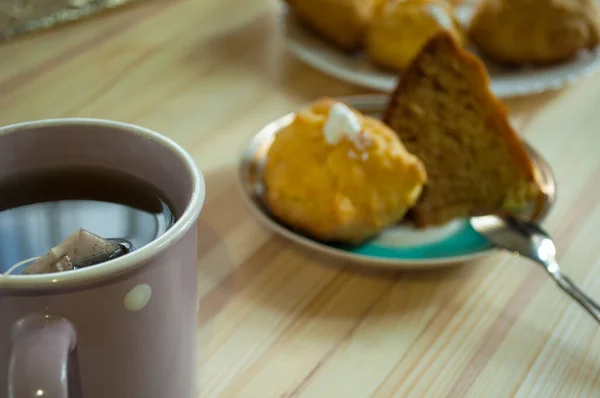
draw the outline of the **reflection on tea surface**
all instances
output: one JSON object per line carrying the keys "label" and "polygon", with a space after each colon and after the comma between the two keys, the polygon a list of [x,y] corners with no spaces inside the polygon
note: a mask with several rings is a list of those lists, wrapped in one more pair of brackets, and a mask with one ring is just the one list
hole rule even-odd
{"label": "reflection on tea surface", "polygon": [[[104,170],[92,169],[90,170],[61,170],[25,176],[0,183],[0,273],[5,273],[12,265],[33,257],[42,256],[74,232],[82,228],[104,238],[117,238],[127,240],[134,246],[139,248],[149,243],[165,232],[175,222],[172,213],[155,188],[132,176]],[[11,273],[18,274],[26,264]]]}

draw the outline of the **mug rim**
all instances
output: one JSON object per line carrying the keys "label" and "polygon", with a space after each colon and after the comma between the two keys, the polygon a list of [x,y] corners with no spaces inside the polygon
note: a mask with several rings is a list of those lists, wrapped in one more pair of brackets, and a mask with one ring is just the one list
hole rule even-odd
{"label": "mug rim", "polygon": [[135,251],[126,255],[95,266],[64,272],[34,275],[7,275],[0,273],[0,289],[38,289],[48,288],[55,289],[96,282],[112,277],[139,267],[180,240],[195,223],[203,206],[205,198],[205,183],[204,178],[195,162],[189,153],[173,140],[159,133],[147,128],[124,122],[97,118],[56,118],[18,123],[0,127],[0,137],[13,132],[26,129],[34,129],[51,126],[91,125],[122,130],[151,140],[169,150],[183,162],[192,179],[192,194],[181,216],[168,230],[156,239]]}

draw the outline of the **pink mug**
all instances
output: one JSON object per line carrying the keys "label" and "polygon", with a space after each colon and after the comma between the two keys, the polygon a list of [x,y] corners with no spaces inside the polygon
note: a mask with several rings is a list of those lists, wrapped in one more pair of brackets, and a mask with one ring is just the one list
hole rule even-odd
{"label": "pink mug", "polygon": [[106,167],[127,172],[151,183],[167,195],[178,220],[162,236],[134,252],[102,264],[68,272],[36,275],[0,275],[0,398],[21,398],[40,397],[65,398],[196,398],[196,350],[197,282],[196,225],[203,204],[205,192],[204,180],[191,157],[173,141],[147,129],[119,122],[90,119],[58,119],[24,123],[0,128],[0,180],[21,173],[64,166]]}

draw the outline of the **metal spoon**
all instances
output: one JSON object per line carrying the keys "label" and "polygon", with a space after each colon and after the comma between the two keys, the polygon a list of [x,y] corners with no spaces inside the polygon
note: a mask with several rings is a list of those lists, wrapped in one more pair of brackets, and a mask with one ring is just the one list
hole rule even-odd
{"label": "metal spoon", "polygon": [[545,270],[552,276],[559,286],[574,299],[600,323],[600,306],[589,297],[570,280],[566,275],[562,273],[556,260],[556,247],[551,237],[544,230],[534,223],[510,214],[495,214],[491,215],[479,216],[470,218],[470,224],[475,230],[485,237],[495,246],[512,252],[516,252],[544,266]]}

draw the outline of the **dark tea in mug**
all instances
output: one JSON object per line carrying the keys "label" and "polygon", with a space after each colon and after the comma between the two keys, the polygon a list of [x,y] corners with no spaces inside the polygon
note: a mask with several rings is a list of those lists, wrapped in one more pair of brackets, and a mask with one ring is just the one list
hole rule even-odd
{"label": "dark tea in mug", "polygon": [[[104,238],[128,242],[129,251],[143,247],[160,236],[171,227],[176,220],[172,208],[160,191],[152,185],[133,175],[108,169],[94,168],[65,168],[20,175],[0,181],[0,274],[7,272],[12,266],[25,260],[42,256],[78,229],[83,229]],[[26,264],[11,271],[12,274],[19,274]]]}

